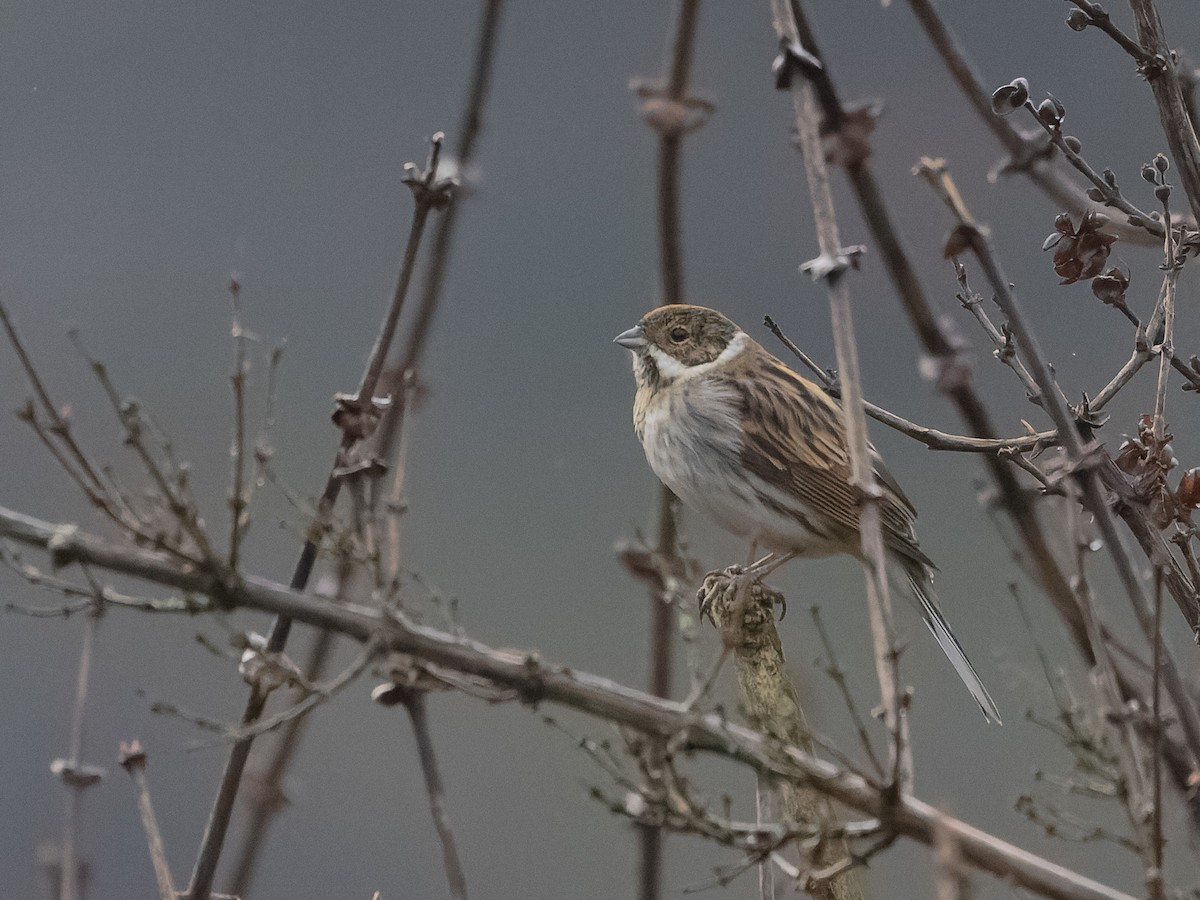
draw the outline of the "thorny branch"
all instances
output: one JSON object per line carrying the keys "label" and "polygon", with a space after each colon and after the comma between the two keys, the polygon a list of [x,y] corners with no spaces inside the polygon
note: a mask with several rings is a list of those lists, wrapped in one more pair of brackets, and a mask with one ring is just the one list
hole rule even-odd
{"label": "thorny branch", "polygon": [[780,0],[773,0],[773,20],[781,45],[781,62],[777,64],[777,83],[792,90],[795,115],[821,256],[802,267],[824,282],[829,296],[851,470],[851,482],[860,495],[859,525],[877,673],[884,710],[884,721],[892,740],[891,754],[893,789],[903,795],[912,781],[912,762],[907,740],[907,710],[899,670],[900,650],[896,642],[879,510],[880,490],[874,477],[862,407],[863,398],[846,271],[853,265],[840,244],[828,171],[819,130],[820,122],[814,90],[804,76],[796,14]]}

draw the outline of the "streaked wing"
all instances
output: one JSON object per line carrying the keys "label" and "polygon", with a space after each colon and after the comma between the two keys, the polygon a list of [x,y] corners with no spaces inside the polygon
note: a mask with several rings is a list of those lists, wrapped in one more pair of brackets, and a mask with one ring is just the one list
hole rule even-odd
{"label": "streaked wing", "polygon": [[[798,501],[814,524],[828,531],[829,537],[840,542],[856,541],[859,525],[859,508],[856,494],[850,485],[850,463],[841,411],[836,402],[818,386],[799,375],[759,347],[758,356],[749,372],[738,373],[737,381],[745,406],[742,461],[746,468],[775,488]],[[912,525],[916,512],[872,447],[873,467],[885,493],[880,508],[886,546],[903,556],[927,565],[929,561],[917,547]]]}

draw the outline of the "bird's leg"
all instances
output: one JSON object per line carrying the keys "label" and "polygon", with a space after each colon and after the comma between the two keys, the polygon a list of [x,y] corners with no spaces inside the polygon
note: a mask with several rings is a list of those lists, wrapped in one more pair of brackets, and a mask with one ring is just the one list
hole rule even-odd
{"label": "bird's leg", "polygon": [[756,561],[747,568],[745,573],[755,579],[762,579],[799,555],[798,551],[789,551],[784,553],[771,553]]}

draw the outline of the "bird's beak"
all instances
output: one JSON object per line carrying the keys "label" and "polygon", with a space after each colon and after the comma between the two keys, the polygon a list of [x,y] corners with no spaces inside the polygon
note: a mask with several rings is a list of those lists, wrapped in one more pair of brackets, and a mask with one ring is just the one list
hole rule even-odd
{"label": "bird's beak", "polygon": [[647,343],[642,327],[639,325],[621,333],[613,339],[614,343],[624,348],[635,351],[645,347]]}

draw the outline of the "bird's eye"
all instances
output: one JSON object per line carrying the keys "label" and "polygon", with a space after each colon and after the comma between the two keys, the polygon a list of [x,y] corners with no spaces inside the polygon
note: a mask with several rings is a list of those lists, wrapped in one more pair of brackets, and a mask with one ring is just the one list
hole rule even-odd
{"label": "bird's eye", "polygon": [[681,327],[677,327],[670,332],[670,339],[675,343],[682,343],[687,339],[688,335],[687,330]]}

